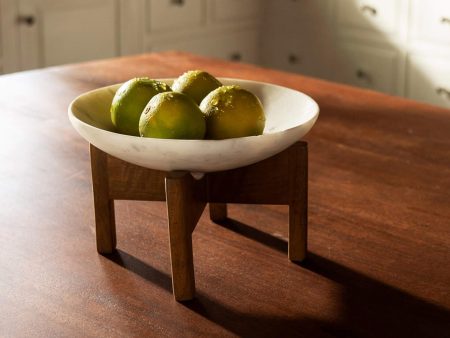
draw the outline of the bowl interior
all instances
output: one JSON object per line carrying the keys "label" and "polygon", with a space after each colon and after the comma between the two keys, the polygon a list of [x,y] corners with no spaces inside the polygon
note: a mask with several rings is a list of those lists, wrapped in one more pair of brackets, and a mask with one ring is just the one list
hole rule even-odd
{"label": "bowl interior", "polygon": [[[266,122],[264,134],[280,132],[297,126],[310,120],[317,114],[318,110],[316,102],[306,95],[297,91],[287,88],[275,85],[251,81],[235,79],[220,78],[220,81],[225,85],[237,84],[255,94],[261,101],[263,105],[266,117]],[[76,118],[94,127],[108,131],[114,132],[114,127],[111,121],[110,106],[115,93],[121,84],[118,84],[91,91],[81,96],[75,100],[71,107],[71,111]],[[161,80],[171,86],[174,79],[163,79]]]}

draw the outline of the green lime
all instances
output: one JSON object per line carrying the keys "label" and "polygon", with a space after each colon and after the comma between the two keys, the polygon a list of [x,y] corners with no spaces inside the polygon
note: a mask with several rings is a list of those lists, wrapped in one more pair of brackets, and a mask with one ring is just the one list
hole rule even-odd
{"label": "green lime", "polygon": [[149,102],[145,108],[140,118],[139,125],[140,136],[156,138],[187,139],[203,139],[205,134],[206,125],[205,124],[205,118],[202,112],[196,103],[191,98],[184,94],[176,92],[166,92],[155,95]]}
{"label": "green lime", "polygon": [[238,86],[223,86],[216,89],[206,96],[200,104],[200,108],[206,116],[206,139],[223,139],[250,136],[254,136],[262,134],[265,126],[265,114],[261,102],[253,93]]}
{"label": "green lime", "polygon": [[162,82],[144,77],[140,78],[134,78],[124,83],[117,91],[113,99],[110,111],[112,122],[116,128],[117,131],[124,134],[139,136],[139,119],[143,110],[151,98],[158,93],[170,91],[171,89],[168,85]]}
{"label": "green lime", "polygon": [[194,101],[199,105],[202,99],[212,91],[222,85],[215,77],[208,73],[204,71],[198,70],[192,70],[186,72],[179,77],[175,80],[172,86],[173,91],[184,93],[194,99]]}

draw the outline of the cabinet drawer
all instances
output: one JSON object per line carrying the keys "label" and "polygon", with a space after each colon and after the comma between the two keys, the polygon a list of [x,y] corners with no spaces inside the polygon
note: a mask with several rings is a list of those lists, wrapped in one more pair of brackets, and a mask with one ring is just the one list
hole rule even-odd
{"label": "cabinet drawer", "polygon": [[450,108],[450,58],[445,58],[416,55],[409,55],[407,62],[407,96],[410,98],[444,107]]}
{"label": "cabinet drawer", "polygon": [[342,42],[339,47],[338,56],[339,64],[334,66],[336,80],[356,86],[393,94],[398,92],[397,87],[399,60],[399,55],[397,51],[389,49],[370,46],[347,42]]}
{"label": "cabinet drawer", "polygon": [[395,0],[341,0],[336,1],[337,21],[340,26],[368,30],[375,32],[381,32],[389,34],[396,34],[400,31],[401,3],[403,1]]}
{"label": "cabinet drawer", "polygon": [[249,20],[258,20],[262,11],[262,2],[259,0],[213,0],[212,4],[213,10],[213,16],[214,20],[219,22],[226,21]]}
{"label": "cabinet drawer", "polygon": [[412,39],[418,40],[450,43],[450,1],[446,0],[433,0],[432,2],[424,0],[412,0],[412,16],[411,35]]}
{"label": "cabinet drawer", "polygon": [[258,61],[259,50],[258,31],[256,30],[250,30],[237,33],[228,33],[219,37],[215,36],[192,37],[189,41],[185,40],[162,41],[159,43],[153,43],[149,49],[153,51],[176,50],[184,51],[206,56],[216,57],[233,61],[241,61],[253,63]]}
{"label": "cabinet drawer", "polygon": [[296,37],[286,37],[282,39],[274,39],[271,43],[270,48],[265,48],[263,58],[268,66],[291,72],[302,73],[300,74],[324,78],[329,77],[329,66],[331,51],[326,48],[321,44],[315,45],[311,43],[306,43],[302,40]]}
{"label": "cabinet drawer", "polygon": [[206,21],[206,5],[205,0],[147,0],[146,4],[147,30],[151,32],[164,32],[174,30],[195,28],[203,25]]}

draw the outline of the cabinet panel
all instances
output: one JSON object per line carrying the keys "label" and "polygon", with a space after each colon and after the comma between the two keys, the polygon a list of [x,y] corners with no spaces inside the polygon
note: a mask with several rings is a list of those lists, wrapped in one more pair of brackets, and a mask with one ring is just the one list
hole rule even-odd
{"label": "cabinet panel", "polygon": [[401,11],[401,0],[341,0],[336,1],[337,11],[337,20],[339,25],[378,32],[382,32],[388,34],[395,34],[399,32],[399,26]]}
{"label": "cabinet panel", "polygon": [[389,49],[370,46],[347,42],[343,42],[340,46],[338,56],[339,60],[339,64],[334,65],[335,72],[337,80],[353,85],[393,94],[397,92],[397,85],[399,62],[399,55],[397,51]]}
{"label": "cabinet panel", "polygon": [[20,70],[19,41],[17,19],[17,2],[14,0],[0,0],[0,38],[2,55],[1,53],[2,72],[6,73]]}
{"label": "cabinet panel", "polygon": [[48,0],[35,1],[31,0],[20,0],[19,17],[33,18],[31,22],[21,24],[19,29],[20,35],[22,69],[35,68],[116,56],[119,48],[117,3],[113,0],[81,0],[77,1],[65,0],[54,1]]}
{"label": "cabinet panel", "polygon": [[444,107],[450,108],[450,63],[448,62],[449,58],[444,58],[431,56],[413,55],[409,55],[407,63],[407,72],[408,76],[407,81],[407,96],[410,98]]}
{"label": "cabinet panel", "polygon": [[447,0],[433,0],[432,2],[424,0],[412,0],[412,8],[411,37],[416,40],[440,42],[450,44],[450,2]]}
{"label": "cabinet panel", "polygon": [[329,0],[313,0],[291,1],[268,0],[266,10],[267,14],[261,34],[263,52],[261,56],[265,65],[293,72],[325,78],[329,78],[329,66],[334,50],[335,39],[333,32],[331,5]]}
{"label": "cabinet panel", "polygon": [[213,12],[214,20],[219,21],[254,20],[258,20],[262,12],[261,1],[259,0],[213,0],[212,4],[213,6]]}
{"label": "cabinet panel", "polygon": [[258,61],[259,54],[258,31],[256,30],[252,30],[246,31],[232,33],[228,33],[218,36],[213,36],[193,37],[188,40],[183,39],[183,40],[166,41],[158,43],[154,43],[151,47],[151,51],[177,50],[190,52],[202,55],[220,58],[235,61],[253,62],[254,63]]}
{"label": "cabinet panel", "polygon": [[[3,43],[2,45],[3,40],[2,31],[3,31],[2,26],[2,24],[1,24],[3,20],[0,20],[0,74],[2,74],[4,72],[3,67]],[[2,5],[0,0],[0,18],[2,18]]]}
{"label": "cabinet panel", "polygon": [[316,46],[306,43],[297,37],[285,37],[281,39],[271,41],[270,48],[265,47],[264,56],[265,60],[270,60],[270,66],[281,69],[286,71],[299,73],[306,75],[314,76],[324,78],[329,78],[330,70],[330,60],[331,54],[327,53],[328,50],[322,46]]}
{"label": "cabinet panel", "polygon": [[[2,26],[1,21],[3,21],[2,19],[0,22],[0,60],[2,59],[3,55],[3,46],[2,41],[3,41],[2,37],[3,33],[3,29]],[[2,14],[2,9],[1,0],[0,2],[0,18],[3,18]]]}
{"label": "cabinet panel", "polygon": [[158,32],[177,29],[188,29],[201,26],[206,23],[206,5],[205,0],[147,0],[146,5],[146,14],[149,19],[147,22],[147,30],[150,32]]}

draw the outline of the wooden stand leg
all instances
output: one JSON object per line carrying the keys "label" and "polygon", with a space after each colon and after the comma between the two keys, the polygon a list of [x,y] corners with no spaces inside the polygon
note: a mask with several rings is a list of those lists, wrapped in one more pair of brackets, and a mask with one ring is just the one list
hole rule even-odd
{"label": "wooden stand leg", "polygon": [[289,205],[289,243],[288,256],[291,261],[302,261],[306,258],[307,246],[307,187],[308,173],[307,142],[298,142],[287,149],[267,159],[248,166],[225,171],[208,173],[200,180],[196,180],[187,172],[166,172],[143,168],[110,156],[91,145],[91,161],[95,211],[97,249],[100,254],[112,253],[116,246],[116,235],[114,211],[114,200],[128,200],[167,201],[167,206],[173,291],[176,301],[190,300],[194,297],[195,289],[192,243],[192,233],[207,203],[209,203],[210,218],[214,221],[221,221],[227,218],[227,203]]}
{"label": "wooden stand leg", "polygon": [[193,298],[195,293],[195,285],[192,244],[192,233],[206,204],[204,200],[204,182],[195,181],[188,172],[172,172],[167,174],[166,179],[166,195],[168,215],[170,246],[170,252],[172,272],[172,278],[173,292],[176,300],[179,301],[189,300]]}
{"label": "wooden stand leg", "polygon": [[213,221],[217,222],[225,220],[227,217],[227,207],[226,203],[209,203],[209,207],[210,219]]}
{"label": "wooden stand leg", "polygon": [[291,261],[302,261],[306,258],[307,248],[307,202],[308,194],[307,190],[308,180],[308,174],[307,170],[308,166],[307,148],[307,144],[305,143],[295,149],[295,163],[291,168],[292,195],[289,205],[289,237],[288,256]]}
{"label": "wooden stand leg", "polygon": [[116,247],[116,235],[114,209],[114,201],[109,198],[108,176],[107,159],[107,154],[91,145],[90,147],[91,163],[95,213],[96,233],[97,251],[101,254],[108,254],[113,252]]}
{"label": "wooden stand leg", "polygon": [[210,204],[210,216],[212,220],[220,219],[226,216],[226,203],[249,204],[273,204],[289,206],[289,241],[288,258],[293,261],[302,261],[306,258],[307,246],[307,204],[308,156],[307,143],[299,141],[284,151],[272,157],[248,166],[221,172],[208,173],[208,200]]}

